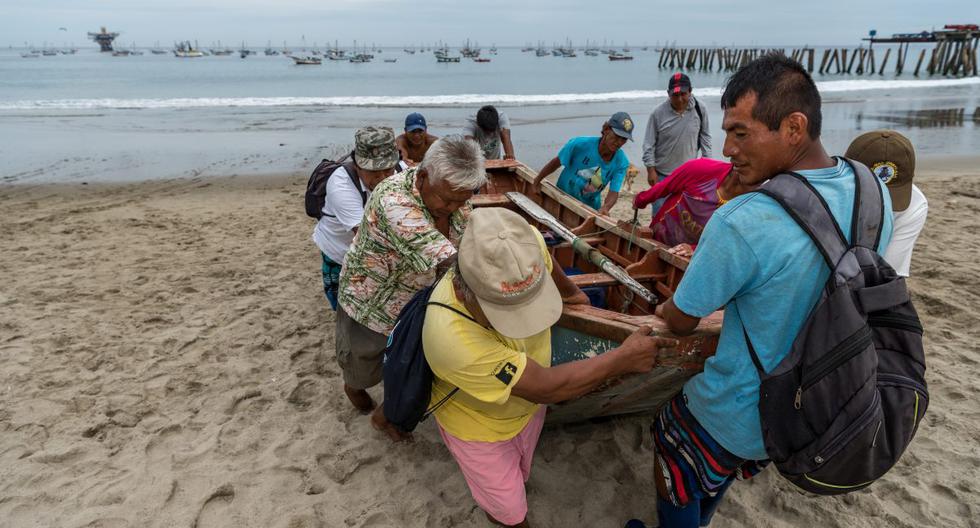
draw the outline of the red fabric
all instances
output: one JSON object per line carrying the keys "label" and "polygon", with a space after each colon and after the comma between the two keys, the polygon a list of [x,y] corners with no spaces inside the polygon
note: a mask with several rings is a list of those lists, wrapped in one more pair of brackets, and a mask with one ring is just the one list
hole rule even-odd
{"label": "red fabric", "polygon": [[[716,189],[720,186],[731,170],[733,164],[709,158],[698,158],[684,163],[668,176],[649,189],[638,194],[634,199],[634,207],[642,208],[661,198],[667,199],[653,218],[650,225],[654,229],[656,238],[657,224],[661,224],[667,215],[679,215],[691,208],[691,204],[696,201],[709,204],[718,200]],[[659,240],[663,242],[672,244],[681,242],[674,240]],[[692,245],[696,244],[697,240],[685,240]],[[706,219],[695,218],[705,223]],[[705,216],[705,212],[694,216]],[[674,235],[668,238],[678,238]]]}

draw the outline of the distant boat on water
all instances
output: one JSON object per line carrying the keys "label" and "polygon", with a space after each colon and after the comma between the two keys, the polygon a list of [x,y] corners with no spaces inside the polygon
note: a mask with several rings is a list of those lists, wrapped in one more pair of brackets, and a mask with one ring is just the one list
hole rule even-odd
{"label": "distant boat on water", "polygon": [[216,48],[211,48],[210,51],[211,55],[216,56],[230,56],[235,52],[229,48],[224,48],[219,40]]}
{"label": "distant boat on water", "polygon": [[481,63],[487,63],[491,62],[491,59],[487,58],[483,58],[477,57],[472,59],[474,61],[472,62]]}
{"label": "distant boat on water", "polygon": [[322,60],[318,57],[309,56],[305,57],[290,56],[290,58],[294,60],[295,65],[322,65]]}
{"label": "distant boat on water", "polygon": [[627,54],[614,51],[611,51],[608,56],[610,61],[624,61],[633,60],[633,56]]}
{"label": "distant boat on water", "polygon": [[203,57],[205,54],[201,51],[197,49],[196,45],[193,45],[188,41],[176,43],[173,52],[176,58],[194,58]]}
{"label": "distant boat on water", "polygon": [[449,49],[447,46],[443,46],[443,47],[434,51],[433,54],[436,58],[438,63],[460,63],[460,56],[453,56],[449,55]]}
{"label": "distant boat on water", "polygon": [[41,54],[35,50],[32,50],[27,52],[21,53],[21,57],[24,58],[40,58]]}
{"label": "distant boat on water", "polygon": [[387,58],[383,60],[386,63],[396,63],[397,61],[398,60],[394,58],[390,59]]}

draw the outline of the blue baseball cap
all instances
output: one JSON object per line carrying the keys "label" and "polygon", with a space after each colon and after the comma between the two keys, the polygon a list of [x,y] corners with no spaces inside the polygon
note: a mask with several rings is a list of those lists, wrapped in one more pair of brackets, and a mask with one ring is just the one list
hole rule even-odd
{"label": "blue baseball cap", "polygon": [[632,132],[634,124],[629,114],[625,112],[617,112],[612,115],[608,121],[606,122],[616,135],[628,140],[633,141]]}
{"label": "blue baseball cap", "polygon": [[427,125],[426,120],[422,114],[416,112],[408,115],[405,120],[404,130],[407,132],[411,132],[415,130],[427,130]]}

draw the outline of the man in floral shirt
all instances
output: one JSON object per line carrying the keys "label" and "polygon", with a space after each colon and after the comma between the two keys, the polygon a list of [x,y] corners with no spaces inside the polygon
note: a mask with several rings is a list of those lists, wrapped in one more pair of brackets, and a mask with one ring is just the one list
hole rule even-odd
{"label": "man in floral shirt", "polygon": [[361,225],[346,256],[340,278],[336,339],[337,357],[343,373],[345,393],[358,410],[368,413],[376,406],[366,390],[382,381],[382,356],[390,333],[400,311],[416,292],[434,283],[438,270],[445,268],[454,255],[471,210],[467,202],[486,179],[483,156],[476,142],[457,135],[445,137],[434,143],[419,166],[389,178],[376,187],[367,205]]}

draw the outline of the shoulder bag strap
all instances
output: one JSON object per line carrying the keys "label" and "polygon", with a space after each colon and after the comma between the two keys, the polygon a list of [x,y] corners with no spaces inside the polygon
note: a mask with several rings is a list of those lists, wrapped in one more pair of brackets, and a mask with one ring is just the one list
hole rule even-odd
{"label": "shoulder bag strap", "polygon": [[808,235],[815,244],[828,265],[832,270],[845,253],[849,246],[839,226],[824,199],[803,176],[790,172],[780,174],[765,182],[755,191],[773,198]]}
{"label": "shoulder bag strap", "polygon": [[[425,412],[420,420],[423,421],[426,419],[440,407],[444,404],[458,392],[460,387],[455,387],[449,394],[444,397]],[[442,307],[449,310],[467,319],[476,323],[475,319],[469,315],[451,306],[441,303],[433,301],[429,301],[426,306],[431,305]]]}
{"label": "shoulder bag strap", "polygon": [[876,252],[879,244],[884,220],[884,202],[881,187],[878,183],[877,178],[864,164],[850,159],[843,158],[851,167],[855,175],[855,200],[852,214],[851,235],[851,246],[863,246]]}

